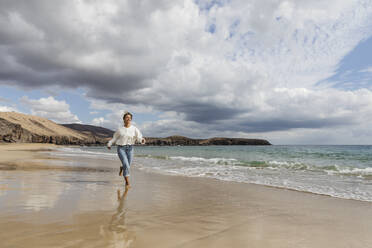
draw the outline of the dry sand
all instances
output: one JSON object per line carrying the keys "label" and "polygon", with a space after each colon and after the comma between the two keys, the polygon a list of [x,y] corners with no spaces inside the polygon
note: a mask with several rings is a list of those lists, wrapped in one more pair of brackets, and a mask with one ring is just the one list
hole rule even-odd
{"label": "dry sand", "polygon": [[[118,160],[90,159],[72,157],[68,160],[54,160],[44,154],[35,155],[35,150],[54,148],[52,146],[30,145],[34,152],[26,151],[29,145],[9,146],[0,146],[0,163],[15,163],[20,157],[24,161],[28,160],[33,170],[25,169],[26,164],[7,169],[0,170],[0,247],[186,247],[297,247],[358,247],[365,248],[372,247],[372,203],[340,199],[318,195],[249,184],[226,182],[204,178],[194,178],[153,174],[136,170],[134,161],[131,175],[133,188],[125,193],[122,177],[118,177]],[[49,169],[58,167],[68,168],[77,166],[82,170],[65,170]]]}

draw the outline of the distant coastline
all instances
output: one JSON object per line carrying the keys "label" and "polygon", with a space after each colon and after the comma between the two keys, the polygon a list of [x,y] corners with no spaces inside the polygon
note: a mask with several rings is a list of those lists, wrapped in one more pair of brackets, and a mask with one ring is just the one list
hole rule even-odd
{"label": "distant coastline", "polygon": [[235,138],[231,138],[217,137],[205,139],[194,139],[182,136],[172,136],[164,138],[159,138],[147,137],[146,140],[147,145],[167,146],[184,145],[193,145],[191,146],[198,145],[202,146],[213,145],[272,145],[269,141],[261,139],[257,139]]}
{"label": "distant coastline", "polygon": [[[75,124],[58,124],[45,118],[13,112],[0,112],[0,142],[5,143],[48,143],[60,145],[95,145],[99,146],[104,145],[112,138],[114,131],[101,127],[91,125]],[[269,141],[262,139],[230,138],[218,137],[203,139],[195,139],[176,135],[163,138],[155,137],[145,137],[147,146],[175,146],[179,145],[186,146],[193,146],[198,145],[202,146],[213,145],[272,145]]]}

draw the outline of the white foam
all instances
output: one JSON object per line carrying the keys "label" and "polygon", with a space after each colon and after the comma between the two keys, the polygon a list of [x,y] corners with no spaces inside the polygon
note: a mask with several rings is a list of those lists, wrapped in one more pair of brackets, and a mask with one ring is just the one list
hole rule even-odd
{"label": "white foam", "polygon": [[342,174],[348,174],[365,175],[372,175],[372,168],[370,167],[368,168],[352,168],[340,169],[338,172]]}
{"label": "white foam", "polygon": [[114,153],[107,152],[91,151],[83,150],[79,148],[72,148],[65,147],[61,148],[57,148],[57,150],[60,152],[56,153],[50,152],[53,154],[64,156],[68,156],[72,157],[76,156],[95,157],[107,156],[108,157],[113,157],[118,156]]}
{"label": "white foam", "polygon": [[175,156],[171,156],[168,158],[175,160],[187,161],[194,162],[210,163],[215,164],[221,163],[232,164],[237,161],[237,159],[221,158],[211,158],[193,157]]}
{"label": "white foam", "polygon": [[[182,164],[178,164],[171,167],[158,161],[155,169],[151,171],[152,162],[147,166],[146,170],[169,175],[180,175],[192,177],[204,177],[213,178],[225,181],[230,181],[256,184],[276,187],[320,194],[347,199],[352,199],[372,202],[372,194],[371,187],[367,185],[355,187],[355,180],[351,178],[348,182],[336,175],[321,174],[321,171],[291,170],[283,170],[277,167],[267,167],[258,169],[254,167],[238,166],[236,165],[224,166],[218,163],[213,164],[207,159],[202,159],[195,157],[190,157],[185,159],[185,157],[177,157],[176,160],[189,161],[208,161],[210,166],[197,165],[192,163]],[[350,170],[355,172],[359,171],[370,172],[371,168],[359,169]],[[289,163],[277,163],[287,167]],[[213,162],[218,161],[212,159]]]}

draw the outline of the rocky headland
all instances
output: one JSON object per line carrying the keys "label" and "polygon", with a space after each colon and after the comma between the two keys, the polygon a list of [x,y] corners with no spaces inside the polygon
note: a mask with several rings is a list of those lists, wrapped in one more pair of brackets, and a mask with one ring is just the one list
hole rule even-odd
{"label": "rocky headland", "polygon": [[146,137],[146,144],[149,145],[167,146],[188,145],[193,145],[191,146],[198,145],[202,146],[211,145],[272,145],[267,140],[259,139],[234,138],[229,138],[217,137],[206,139],[194,139],[182,136],[169,136],[171,137],[162,138]]}

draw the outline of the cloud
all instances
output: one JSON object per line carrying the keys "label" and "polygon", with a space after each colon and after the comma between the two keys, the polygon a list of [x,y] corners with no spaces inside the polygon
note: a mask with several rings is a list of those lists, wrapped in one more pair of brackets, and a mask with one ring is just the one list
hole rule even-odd
{"label": "cloud", "polygon": [[[124,111],[117,111],[115,112],[111,112],[107,114],[103,117],[103,116],[95,118],[94,117],[90,124],[103,127],[113,130],[119,129],[118,128],[123,125],[123,119]],[[136,125],[137,127],[137,124],[135,120],[132,120],[132,124]]]}
{"label": "cloud", "polygon": [[69,109],[69,105],[64,101],[58,101],[53,97],[41,98],[37,100],[33,99],[29,99],[26,95],[19,99],[23,105],[28,106],[31,110],[31,114],[50,119],[58,123],[82,123],[77,116],[71,113]]}
{"label": "cloud", "polygon": [[6,98],[0,97],[0,102],[12,102],[10,100]]}
{"label": "cloud", "polygon": [[46,1],[12,1],[0,4],[0,73],[0,83],[28,88],[46,88],[56,85],[73,88],[84,88],[87,99],[92,99],[92,109],[111,111],[108,115],[92,120],[107,125],[118,120],[120,110],[133,109],[139,112],[175,113],[173,117],[147,123],[143,128],[166,134],[166,130],[184,133],[189,132],[196,136],[211,134],[243,134],[269,132],[282,132],[295,129],[323,129],[356,125],[367,120],[357,109],[361,106],[364,114],[371,113],[366,106],[372,93],[368,90],[350,91],[317,86],[318,82],[334,74],[340,60],[361,41],[372,35],[370,27],[372,23],[372,1],[315,0],[311,1],[263,1],[257,0],[205,1],[201,0],[121,1],[109,0],[104,2],[74,1],[54,3]]}
{"label": "cloud", "polygon": [[106,126],[111,124],[111,122],[107,120],[103,117],[97,117],[99,118],[94,118],[91,123],[92,125],[99,126]]}
{"label": "cloud", "polygon": [[[10,99],[6,98],[0,97],[0,103],[6,104],[4,105],[0,105],[0,112],[20,112],[22,111],[18,110],[14,103],[12,103],[12,101]],[[13,106],[8,106],[11,105]]]}
{"label": "cloud", "polygon": [[[131,105],[119,103],[108,103],[102,100],[97,100],[92,98],[88,98],[90,104],[89,108],[96,110],[104,111],[109,112],[103,116],[95,118],[91,121],[91,125],[96,125],[105,127],[114,130],[118,128],[118,127],[122,125],[122,119],[125,112],[128,111],[134,114],[134,118],[132,121],[133,124],[136,125],[136,117],[134,113],[156,113],[151,106],[135,105]],[[93,111],[97,113],[97,111]]]}
{"label": "cloud", "polygon": [[[224,136],[231,137],[268,137],[278,144],[283,143],[299,144],[304,142],[302,139],[306,137],[305,142],[311,143],[322,144],[323,139],[328,139],[323,143],[328,144],[336,144],[342,140],[349,143],[356,139],[361,140],[361,135],[357,134],[362,132],[371,134],[370,129],[367,124],[372,122],[372,92],[366,89],[362,89],[355,91],[341,91],[336,89],[318,90],[277,88],[271,93],[274,95],[267,95],[268,100],[263,99],[264,105],[258,105],[249,112],[236,115],[233,119],[227,115],[221,114],[219,120],[213,123],[204,126],[202,122],[184,120],[183,116],[177,115],[164,116],[163,120],[144,123],[141,127],[147,134],[160,134],[166,136],[170,134],[177,134],[201,138],[202,137]],[[286,109],[282,109],[276,108],[277,105],[286,106]],[[363,142],[368,144],[366,137]],[[316,134],[320,136],[312,136]],[[303,131],[306,129],[310,131]]]}
{"label": "cloud", "polygon": [[[46,86],[53,84],[62,85],[73,88],[80,87],[86,87],[92,95],[104,93],[106,95],[128,92],[142,88],[147,85],[146,79],[151,78],[162,63],[163,57],[161,50],[157,52],[152,49],[157,43],[148,44],[147,38],[149,29],[151,13],[156,12],[157,8],[168,5],[167,1],[158,1],[156,5],[149,1],[144,2],[142,7],[133,2],[109,1],[105,3],[94,3],[77,1],[55,4],[43,1],[21,1],[3,3],[0,19],[1,26],[0,35],[5,38],[0,41],[4,46],[1,52],[4,66],[0,73],[3,83],[10,83],[14,81],[23,87]],[[103,84],[107,83],[109,87]]]}
{"label": "cloud", "polygon": [[21,112],[16,109],[17,108],[6,106],[0,106],[0,112],[13,112],[11,111],[17,112]]}
{"label": "cloud", "polygon": [[364,69],[359,71],[359,72],[366,73],[372,73],[372,66],[370,67],[368,67]]}

